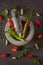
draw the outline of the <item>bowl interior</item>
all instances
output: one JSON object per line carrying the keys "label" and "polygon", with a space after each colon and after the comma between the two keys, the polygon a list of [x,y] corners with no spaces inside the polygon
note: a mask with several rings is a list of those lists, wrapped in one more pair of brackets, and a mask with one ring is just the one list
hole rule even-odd
{"label": "bowl interior", "polygon": [[[27,32],[25,41],[24,42],[20,41],[17,40],[10,36],[10,38],[6,32],[5,34],[6,38],[10,41],[9,42],[13,44],[14,45],[21,46],[26,44],[30,42],[34,35],[34,26],[32,22],[30,22],[30,27],[28,28],[28,32]],[[21,15],[21,18],[23,26],[23,28],[25,23],[26,17],[23,18]],[[10,25],[9,26],[8,21],[5,26],[5,31],[7,31],[9,29]],[[24,20],[23,21],[23,19],[24,19]]]}

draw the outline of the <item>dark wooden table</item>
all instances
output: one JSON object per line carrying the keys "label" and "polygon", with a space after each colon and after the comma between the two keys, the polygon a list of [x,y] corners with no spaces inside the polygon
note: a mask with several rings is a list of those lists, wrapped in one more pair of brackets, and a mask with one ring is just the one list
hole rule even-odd
{"label": "dark wooden table", "polygon": [[[17,52],[12,52],[11,49],[13,45],[11,44],[10,44],[7,46],[5,46],[5,41],[6,39],[4,29],[5,29],[5,25],[7,21],[5,18],[0,24],[0,55],[3,53],[10,53],[12,55],[10,57],[4,59],[0,57],[0,65],[35,65],[33,61],[33,59],[30,59],[25,57],[21,59],[17,60],[11,60],[11,57],[13,56],[17,56],[20,52],[21,54],[21,50]],[[6,9],[8,9],[10,11],[15,4],[19,6],[19,8],[24,8],[26,11],[26,15],[25,13],[26,17],[28,15],[30,10],[33,9],[34,9],[42,14],[43,14],[43,0],[0,0],[0,15],[1,15],[3,10]],[[31,49],[32,47],[32,50],[30,50],[30,53],[36,56],[40,61],[41,65],[43,65],[43,39],[37,40],[33,39],[30,44],[28,44]],[[39,33],[43,33],[43,20],[43,16],[39,17],[34,17],[33,23],[34,23],[35,31],[35,33],[34,37]],[[40,27],[39,29],[35,24],[34,21],[35,19],[39,19],[41,21],[42,25],[41,29]],[[34,47],[34,43],[37,42],[39,44],[40,48],[40,50],[36,50]],[[3,39],[4,39],[4,40],[3,41]]]}

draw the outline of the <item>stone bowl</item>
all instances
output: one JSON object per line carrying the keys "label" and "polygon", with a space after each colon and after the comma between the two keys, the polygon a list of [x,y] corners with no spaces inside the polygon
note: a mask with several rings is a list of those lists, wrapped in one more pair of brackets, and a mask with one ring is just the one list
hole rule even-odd
{"label": "stone bowl", "polygon": [[[14,45],[21,46],[26,44],[30,44],[29,43],[32,39],[34,35],[34,26],[32,21],[30,21],[30,25],[29,25],[30,27],[30,31],[24,42],[20,41],[17,40],[10,36],[10,38],[6,32],[5,35],[9,42]],[[8,21],[5,26],[5,31],[7,31],[9,29],[10,25],[9,26]],[[24,16],[20,16],[21,20],[25,21],[26,19],[26,17]]]}

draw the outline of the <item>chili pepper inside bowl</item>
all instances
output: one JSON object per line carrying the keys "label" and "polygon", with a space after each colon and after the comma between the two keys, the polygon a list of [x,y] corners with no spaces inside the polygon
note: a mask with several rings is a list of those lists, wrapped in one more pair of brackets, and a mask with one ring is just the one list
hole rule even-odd
{"label": "chili pepper inside bowl", "polygon": [[[7,33],[5,33],[6,38],[10,41],[9,42],[13,44],[14,45],[21,46],[26,44],[30,42],[34,35],[34,26],[32,22],[33,21],[30,21],[29,28],[30,28],[29,33],[25,39],[25,41],[19,41],[15,39],[11,36],[9,37]],[[5,26],[5,31],[7,31],[10,27],[10,26],[7,21],[7,24]],[[24,21],[25,21],[27,17],[24,16],[20,16],[21,20]],[[23,23],[24,23],[24,22],[23,21]]]}

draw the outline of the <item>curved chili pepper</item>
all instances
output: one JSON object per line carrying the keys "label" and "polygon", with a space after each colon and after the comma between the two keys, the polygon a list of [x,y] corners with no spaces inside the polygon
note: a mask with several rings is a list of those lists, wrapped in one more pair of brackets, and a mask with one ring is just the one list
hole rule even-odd
{"label": "curved chili pepper", "polygon": [[18,36],[15,30],[14,30],[10,28],[6,31],[7,34],[8,32],[11,36],[20,41],[24,41],[24,39]]}

